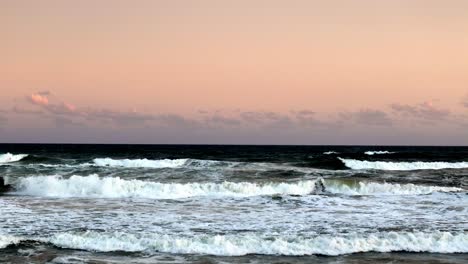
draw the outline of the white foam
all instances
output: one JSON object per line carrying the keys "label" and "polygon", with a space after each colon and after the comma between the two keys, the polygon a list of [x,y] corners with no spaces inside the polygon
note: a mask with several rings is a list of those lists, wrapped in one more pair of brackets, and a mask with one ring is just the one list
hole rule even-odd
{"label": "white foam", "polygon": [[133,168],[137,167],[154,168],[171,168],[180,167],[184,165],[189,159],[163,159],[159,160],[137,159],[121,159],[101,158],[97,158],[93,160],[95,165],[99,166],[122,167],[128,167]]}
{"label": "white foam", "polygon": [[3,248],[4,248],[12,244],[16,244],[20,242],[23,239],[9,235],[0,235],[0,249]]}
{"label": "white foam", "polygon": [[79,234],[67,233],[60,233],[47,240],[58,247],[108,252],[108,251],[125,251],[134,252],[138,251],[149,252],[163,252],[181,254],[206,254],[226,256],[237,256],[251,254],[278,255],[311,255],[315,254],[330,255],[338,255],[362,252],[387,252],[398,251],[444,253],[468,253],[468,233],[433,232],[429,233],[413,232],[388,232],[363,235],[353,234],[341,236],[337,235],[322,235],[315,237],[298,237],[291,235],[284,237],[280,236],[275,238],[263,237],[253,234],[221,235],[175,236],[164,234],[149,234],[141,236],[122,233],[100,233],[90,231]]}
{"label": "white foam", "polygon": [[20,160],[28,156],[27,154],[16,154],[16,155],[9,153],[5,153],[7,154],[1,154],[0,157],[0,163],[4,163],[15,162]]}
{"label": "white foam", "polygon": [[396,152],[382,151],[365,151],[367,152],[363,152],[367,155],[377,155],[388,154],[392,154]]}
{"label": "white foam", "polygon": [[[202,183],[165,183],[136,180],[125,180],[118,177],[106,177],[102,178],[96,175],[88,176],[73,176],[66,179],[59,176],[38,176],[22,178],[15,184],[18,194],[45,197],[73,197],[96,198],[137,198],[160,199],[179,199],[198,196],[227,197],[243,197],[267,195],[307,195],[314,192],[316,181],[311,180],[288,183],[284,182],[272,182],[264,183],[242,182]],[[322,180],[325,186],[326,192],[349,195],[411,195],[426,194],[434,192],[460,192],[465,190],[460,188],[449,187],[426,186],[410,184],[396,184],[369,182],[361,182],[349,183],[338,180]]]}
{"label": "white foam", "polygon": [[347,159],[339,158],[344,163],[346,167],[353,169],[365,169],[388,170],[401,170],[405,171],[414,170],[425,170],[432,169],[430,170],[449,169],[453,169],[468,168],[468,162],[396,162],[374,161],[357,160],[351,159]]}
{"label": "white foam", "polygon": [[464,189],[453,187],[425,186],[421,185],[407,184],[393,184],[387,183],[367,182],[363,181],[357,182],[350,182],[350,184],[347,184],[342,181],[336,180],[323,180],[327,192],[350,195],[414,195],[427,194],[437,192],[460,192],[464,191]]}
{"label": "white foam", "polygon": [[16,185],[18,194],[37,196],[54,197],[80,197],[103,198],[129,198],[127,197],[158,199],[177,199],[198,196],[229,196],[240,197],[281,194],[300,195],[308,194],[314,190],[315,181],[303,181],[291,183],[267,183],[261,184],[245,182],[201,183],[166,183],[152,182],[137,180],[125,180],[118,177],[110,177],[102,178],[97,175],[91,175],[89,176],[73,176],[67,179],[57,176],[39,176],[23,178],[18,181]]}
{"label": "white foam", "polygon": [[338,154],[338,152],[332,151],[326,151],[328,152],[324,152],[323,154],[328,155],[334,154]]}

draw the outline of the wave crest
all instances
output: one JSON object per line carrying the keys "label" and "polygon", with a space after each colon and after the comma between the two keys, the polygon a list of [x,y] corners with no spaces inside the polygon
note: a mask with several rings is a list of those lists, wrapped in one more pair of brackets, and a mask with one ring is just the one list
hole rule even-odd
{"label": "wave crest", "polygon": [[137,167],[150,168],[173,168],[182,166],[187,163],[188,159],[163,159],[159,160],[137,159],[121,159],[101,158],[97,158],[93,160],[94,164],[98,166],[121,167],[126,167],[133,168]]}
{"label": "wave crest", "polygon": [[367,151],[365,152],[364,153],[364,154],[369,155],[376,155],[391,154],[395,153],[396,152],[384,151]]}
{"label": "wave crest", "polygon": [[20,160],[28,156],[27,154],[15,154],[8,153],[4,154],[1,154],[0,157],[0,163],[6,163],[15,162]]}
{"label": "wave crest", "polygon": [[376,161],[371,161],[348,159],[339,158],[345,165],[345,166],[349,168],[358,170],[363,169],[388,170],[400,170],[404,171],[417,170],[429,170],[452,169],[457,169],[468,168],[468,162],[398,162]]}
{"label": "wave crest", "polygon": [[88,176],[73,176],[66,179],[59,176],[39,176],[23,178],[16,183],[17,194],[45,197],[58,197],[111,198],[137,198],[160,199],[180,199],[199,196],[224,197],[243,197],[269,195],[303,195],[328,193],[350,195],[412,195],[427,194],[435,192],[459,192],[464,190],[460,188],[452,187],[422,186],[423,185],[348,181],[344,180],[309,180],[289,183],[285,182],[272,182],[264,183],[242,182],[202,183],[165,183],[136,180],[125,180],[118,177],[106,177],[102,178],[96,175]]}
{"label": "wave crest", "polygon": [[362,252],[388,252],[397,251],[443,253],[468,253],[468,233],[453,234],[448,232],[434,232],[430,233],[414,232],[387,232],[364,235],[353,234],[342,236],[321,235],[313,238],[289,237],[268,238],[252,234],[246,235],[206,235],[181,237],[164,234],[160,235],[156,234],[140,236],[122,233],[100,233],[92,231],[88,231],[80,234],[68,233],[57,234],[47,241],[59,247],[107,252],[111,251],[148,252],[164,252],[180,254],[205,254],[227,256],[237,256],[251,254],[276,255],[312,255],[317,254],[334,256],[338,255]]}
{"label": "wave crest", "polygon": [[241,197],[282,194],[291,195],[304,195],[314,191],[315,181],[303,181],[292,183],[269,183],[261,184],[245,182],[201,183],[166,183],[152,182],[137,180],[125,180],[118,177],[109,177],[101,178],[97,175],[91,175],[89,176],[73,176],[67,179],[57,176],[41,176],[22,178],[17,184],[17,189],[19,194],[50,197],[81,197],[104,198],[139,198],[162,199],[178,199],[199,196],[226,196]]}
{"label": "wave crest", "polygon": [[8,235],[0,235],[0,249],[1,249],[13,244],[17,244],[21,242],[22,239],[20,238]]}
{"label": "wave crest", "polygon": [[335,180],[324,180],[324,185],[327,191],[331,193],[339,194],[354,195],[413,195],[428,194],[436,192],[460,192],[465,190],[455,187],[449,187],[429,186],[410,184],[395,184],[387,183],[367,182],[357,181]]}

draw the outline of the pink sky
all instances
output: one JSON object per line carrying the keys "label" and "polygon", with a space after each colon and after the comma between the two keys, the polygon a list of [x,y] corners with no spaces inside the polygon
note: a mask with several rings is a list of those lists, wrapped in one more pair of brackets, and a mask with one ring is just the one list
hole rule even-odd
{"label": "pink sky", "polygon": [[11,0],[0,2],[0,126],[0,142],[181,143],[310,144],[385,144],[468,145],[468,1],[399,0],[387,1],[356,0],[352,1],[202,1],[35,1]]}

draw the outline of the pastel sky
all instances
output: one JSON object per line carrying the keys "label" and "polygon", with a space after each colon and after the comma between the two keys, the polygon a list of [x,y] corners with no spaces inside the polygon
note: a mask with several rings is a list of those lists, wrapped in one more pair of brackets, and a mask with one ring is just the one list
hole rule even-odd
{"label": "pastel sky", "polygon": [[168,143],[223,144],[363,144],[418,145],[468,145],[468,1],[462,0],[354,0],[342,1],[208,0],[124,1],[110,0],[50,1],[2,0],[0,7],[0,142],[137,143],[160,144]]}

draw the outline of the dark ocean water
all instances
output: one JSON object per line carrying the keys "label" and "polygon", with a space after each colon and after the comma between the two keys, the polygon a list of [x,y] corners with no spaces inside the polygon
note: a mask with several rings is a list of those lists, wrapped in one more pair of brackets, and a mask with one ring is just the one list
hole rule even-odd
{"label": "dark ocean water", "polygon": [[184,145],[76,145],[0,144],[0,175],[12,189],[0,196],[0,262],[23,263],[181,263],[186,262],[221,263],[468,263],[468,147],[315,146],[206,146]]}

